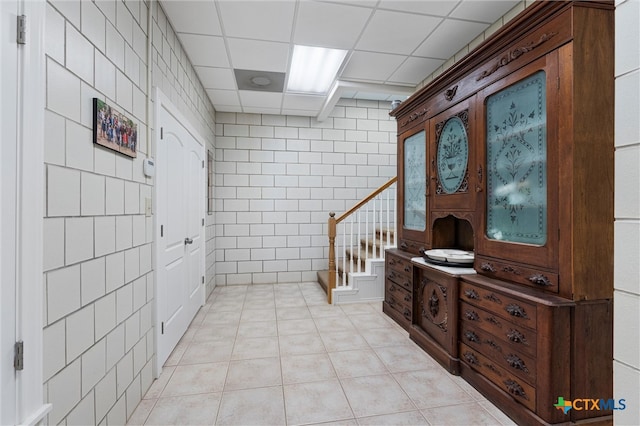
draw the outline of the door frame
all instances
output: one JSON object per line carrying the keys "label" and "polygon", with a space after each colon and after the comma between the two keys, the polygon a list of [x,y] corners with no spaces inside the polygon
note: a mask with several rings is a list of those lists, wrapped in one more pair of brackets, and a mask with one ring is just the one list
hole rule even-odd
{"label": "door frame", "polygon": [[[16,143],[12,149],[15,154],[15,172],[8,175],[3,171],[2,178],[10,178],[8,184],[15,188],[15,203],[12,207],[15,215],[15,240],[6,248],[7,241],[2,241],[3,249],[13,251],[15,258],[15,279],[10,282],[2,281],[2,292],[13,287],[15,323],[0,325],[3,343],[15,335],[15,341],[24,341],[24,369],[2,380],[2,395],[11,390],[15,396],[9,401],[15,405],[6,411],[13,416],[15,424],[32,425],[39,423],[52,408],[51,404],[44,404],[43,373],[43,258],[44,166],[44,126],[46,69],[45,62],[45,30],[46,0],[16,0],[17,13],[26,15],[26,44],[19,46],[10,34],[15,34],[16,21],[5,8],[2,12],[2,20],[7,19],[14,30],[3,32],[0,38],[3,59],[12,53],[4,50],[17,48],[15,75],[7,76],[2,72],[2,92],[8,88],[15,91],[15,105],[0,105],[0,112],[9,107],[16,110],[15,122],[2,121],[3,133],[6,125],[15,131],[15,137],[10,141],[3,139],[3,148],[10,144]],[[2,347],[2,362],[6,361],[6,353],[13,354],[13,348]],[[7,231],[6,224],[2,223],[1,235]],[[3,310],[8,303],[3,301]],[[9,206],[3,205],[4,212]],[[2,412],[7,408],[3,403]],[[2,65],[11,67],[11,63]]]}
{"label": "door frame", "polygon": [[[155,378],[159,378],[162,371],[162,366],[158,358],[162,319],[158,305],[160,273],[163,269],[159,262],[160,238],[159,207],[157,200],[162,188],[159,187],[159,180],[155,178],[160,172],[161,164],[156,163],[155,170],[153,196],[153,211],[154,245],[155,256],[153,261],[154,275],[154,315],[155,335],[154,350],[156,355],[154,359],[153,372]],[[178,109],[162,91],[156,85],[153,90],[154,97],[153,146],[153,152],[148,155],[152,157],[156,155],[156,148],[160,141],[159,123],[160,109],[165,108],[190,134],[200,146],[201,152],[201,158],[206,159],[205,141],[191,123]],[[200,269],[200,275],[205,277],[205,283],[201,283],[202,297],[201,306],[205,304],[206,267],[205,263],[206,251],[205,226],[200,226],[200,236],[202,243]],[[206,217],[205,204],[205,175],[203,171],[201,180],[202,186],[200,207],[203,218]]]}

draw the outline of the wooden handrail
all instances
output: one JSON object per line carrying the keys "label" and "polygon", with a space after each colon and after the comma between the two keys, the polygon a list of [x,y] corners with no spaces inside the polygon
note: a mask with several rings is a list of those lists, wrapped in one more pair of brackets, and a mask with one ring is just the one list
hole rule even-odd
{"label": "wooden handrail", "polygon": [[335,216],[335,212],[330,212],[328,222],[329,254],[329,281],[327,291],[327,299],[329,304],[332,304],[332,290],[336,288],[337,273],[336,266],[335,249],[336,225],[356,211],[365,205],[375,197],[395,183],[397,182],[397,175],[363,199],[337,218]]}
{"label": "wooden handrail", "polygon": [[382,192],[393,184],[397,182],[397,175],[387,182],[360,201],[336,219],[336,224],[339,223],[363,206],[376,196]]}

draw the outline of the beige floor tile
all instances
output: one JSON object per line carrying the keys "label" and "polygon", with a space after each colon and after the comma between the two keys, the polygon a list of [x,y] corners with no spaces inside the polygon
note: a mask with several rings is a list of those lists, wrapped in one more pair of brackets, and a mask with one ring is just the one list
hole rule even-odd
{"label": "beige floor tile", "polygon": [[333,422],[329,422],[315,423],[311,425],[313,426],[358,426],[356,419],[349,419],[347,420],[342,420]]}
{"label": "beige floor tile", "polygon": [[314,318],[315,323],[317,328],[320,332],[343,331],[350,331],[355,332],[357,331],[355,327],[349,320],[347,315],[342,314],[340,315],[326,317]]}
{"label": "beige floor tile", "polygon": [[203,321],[202,326],[209,325],[226,325],[237,326],[240,321],[241,311],[225,311],[219,312],[213,311],[206,315]]}
{"label": "beige floor tile", "polygon": [[180,360],[179,365],[201,364],[225,361],[230,361],[234,344],[233,340],[226,340],[222,341],[192,342],[188,347]]}
{"label": "beige floor tile", "polygon": [[237,311],[242,310],[244,303],[243,299],[238,300],[223,301],[217,301],[213,302],[211,307],[207,313],[208,314],[218,312],[233,312]]}
{"label": "beige floor tile", "polygon": [[286,408],[287,424],[293,425],[326,422],[353,419],[353,414],[338,379],[318,382],[284,385],[284,391]]}
{"label": "beige floor tile", "polygon": [[328,354],[339,378],[375,375],[383,374],[387,372],[385,366],[371,349],[362,349],[358,350],[332,352]]}
{"label": "beige floor tile", "polygon": [[193,394],[219,392],[222,391],[228,368],[228,362],[219,362],[217,363],[177,366],[169,381],[162,392],[161,397],[167,397]]}
{"label": "beige floor tile", "polygon": [[369,346],[365,339],[356,331],[336,331],[326,330],[319,333],[328,352],[329,352],[369,348]]}
{"label": "beige floor tile", "polygon": [[179,362],[189,345],[189,342],[179,342],[173,350],[165,362],[164,366],[175,366],[179,364]]}
{"label": "beige floor tile", "polygon": [[303,307],[307,306],[304,298],[302,295],[295,297],[280,297],[276,296],[275,304],[276,308],[289,307]]}
{"label": "beige floor tile", "polygon": [[202,394],[165,398],[160,398],[155,405],[147,419],[146,425],[211,425],[215,423],[216,417],[221,396],[221,393],[206,393]]}
{"label": "beige floor tile", "polygon": [[276,313],[275,308],[263,308],[258,305],[255,309],[250,307],[246,307],[242,312],[240,322],[247,322],[276,321]]}
{"label": "beige floor tile", "polygon": [[158,399],[142,399],[131,416],[127,422],[127,426],[140,426],[144,425],[148,417],[156,403]]}
{"label": "beige floor tile", "polygon": [[225,392],[223,393],[216,424],[221,425],[285,425],[285,419],[284,404],[282,387],[269,387]]}
{"label": "beige floor tile", "polygon": [[354,413],[357,418],[415,410],[416,408],[409,397],[398,384],[390,374],[385,375],[369,376],[341,379],[342,386]]}
{"label": "beige floor tile", "polygon": [[246,322],[241,322],[238,329],[237,336],[238,338],[259,337],[273,337],[278,335],[277,326],[277,321],[252,322],[248,321]]}
{"label": "beige floor tile", "polygon": [[279,336],[280,353],[284,356],[287,355],[297,355],[318,353],[322,353],[326,352],[325,348],[318,333],[311,333],[309,334],[303,334],[284,336]]}
{"label": "beige floor tile", "polygon": [[234,341],[238,330],[238,326],[224,325],[212,325],[204,324],[195,331],[191,343],[207,342],[212,341]]}
{"label": "beige floor tile", "polygon": [[275,357],[271,358],[263,358],[235,361],[230,362],[224,389],[224,391],[274,386],[282,385],[282,378],[280,362],[280,358]]}
{"label": "beige floor tile", "polygon": [[360,314],[349,315],[349,318],[355,327],[359,330],[365,330],[381,328],[390,328],[391,326],[387,320],[383,318],[381,314],[375,313],[366,313]]}
{"label": "beige floor tile", "polygon": [[353,303],[351,304],[347,304],[339,305],[345,314],[350,315],[369,314],[376,313],[373,308],[369,303]]}
{"label": "beige floor tile", "polygon": [[462,426],[473,425],[487,425],[494,426],[500,424],[496,418],[491,415],[477,402],[471,403],[445,406],[428,409],[420,410],[429,423],[433,425],[458,425]]}
{"label": "beige floor tile", "polygon": [[411,342],[405,344],[401,344],[394,346],[375,347],[374,350],[390,372],[395,373],[395,372],[412,371],[422,369],[442,368],[428,354]]}
{"label": "beige floor tile", "polygon": [[336,378],[336,374],[328,355],[324,352],[319,354],[284,356],[281,359],[282,373],[282,379],[284,384],[302,383],[307,382],[327,380]]}
{"label": "beige floor tile", "polygon": [[159,378],[153,381],[149,389],[143,398],[146,399],[155,399],[159,397],[169,381],[172,375],[175,370],[175,366],[164,366],[161,373]]}
{"label": "beige floor tile", "polygon": [[414,426],[423,425],[428,426],[429,424],[424,417],[419,411],[408,411],[410,412],[397,413],[385,415],[358,418],[357,421],[360,426],[386,426],[390,425],[399,426]]}
{"label": "beige floor tile", "polygon": [[306,319],[284,320],[279,320],[277,325],[278,329],[278,335],[281,336],[298,334],[302,334],[317,333],[315,322],[310,318]]}
{"label": "beige floor tile", "polygon": [[276,309],[276,315],[278,321],[283,320],[306,319],[311,319],[311,314],[308,308],[306,307],[282,307]]}
{"label": "beige floor tile", "polygon": [[394,346],[406,343],[408,338],[408,333],[392,327],[393,328],[385,328],[366,330],[361,330],[361,334],[369,344],[371,347]]}
{"label": "beige floor tile", "polygon": [[341,317],[346,318],[346,315],[342,309],[338,306],[331,305],[327,304],[319,305],[309,306],[308,308],[313,318],[337,317]]}
{"label": "beige floor tile", "polygon": [[247,310],[275,309],[276,305],[273,296],[264,296],[248,295],[244,302],[244,309]]}
{"label": "beige floor tile", "polygon": [[490,414],[497,419],[500,425],[507,426],[517,426],[517,424],[493,404],[485,399],[486,400],[477,402]]}
{"label": "beige floor tile", "polygon": [[444,406],[469,402],[473,402],[473,398],[452,380],[444,369],[431,369],[400,373],[395,373],[394,376],[400,385],[411,398],[419,409]]}
{"label": "beige floor tile", "polygon": [[275,357],[279,356],[278,337],[250,337],[246,338],[237,338],[235,344],[232,354],[232,360],[236,360],[262,358]]}

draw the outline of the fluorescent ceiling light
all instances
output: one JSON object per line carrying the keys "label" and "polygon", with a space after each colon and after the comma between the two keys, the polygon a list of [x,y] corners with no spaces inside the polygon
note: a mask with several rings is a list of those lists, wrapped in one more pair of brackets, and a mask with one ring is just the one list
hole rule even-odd
{"label": "fluorescent ceiling light", "polygon": [[324,48],[295,45],[292,60],[287,87],[289,91],[319,93],[326,93],[331,85],[347,53],[347,50],[330,49]]}

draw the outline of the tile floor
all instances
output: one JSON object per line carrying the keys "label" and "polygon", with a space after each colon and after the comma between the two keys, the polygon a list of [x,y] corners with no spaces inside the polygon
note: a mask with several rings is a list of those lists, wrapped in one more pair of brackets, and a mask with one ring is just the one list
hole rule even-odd
{"label": "tile floor", "polygon": [[381,303],[332,306],[326,304],[326,296],[317,283],[217,287],[200,311],[166,363],[161,376],[151,387],[129,421],[130,425],[299,425],[318,424],[365,425],[514,425],[510,420],[462,379],[449,374],[410,340],[407,333],[382,312]]}

